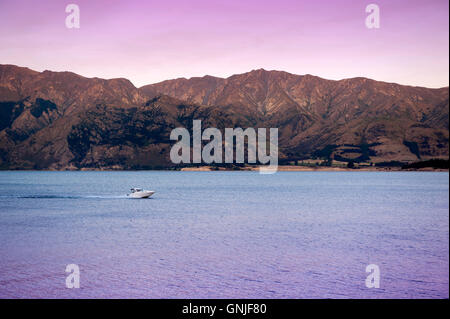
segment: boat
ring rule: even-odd
[[[141,188],[131,188],[131,193],[127,195],[128,197],[133,198],[148,198],[154,194],[155,192],[156,191],[144,190]]]

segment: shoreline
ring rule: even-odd
[[[112,171],[110,172],[125,171],[163,171],[170,172],[168,171],[179,172],[237,172],[241,171],[255,172],[259,172],[259,166],[251,167],[236,168],[232,169],[228,168],[220,168],[209,166],[203,166],[199,167],[189,167],[158,169],[159,168],[139,169],[127,169],[115,167],[93,168],[75,168],[73,167],[57,169],[53,168],[43,169],[0,169],[0,171],[34,171],[69,172],[82,172],[95,171],[99,172],[106,171],[104,172]],[[356,168],[334,167],[318,167],[286,165],[279,165],[277,171],[278,172],[449,172],[449,169],[427,167],[425,168],[411,168],[403,169],[400,167],[368,167]]]
[[[432,168],[408,169],[403,169],[400,167],[373,167],[355,168],[333,167],[315,167],[292,165],[279,165],[277,171],[283,172],[320,172],[318,171],[327,172],[359,172],[357,171],[366,172],[400,172],[416,171],[433,172],[449,172],[449,169]],[[207,171],[211,172],[212,171],[259,171],[259,167],[247,167],[240,169],[226,169],[222,168],[216,169],[210,166],[204,166],[202,167],[189,167],[181,168],[180,171],[197,171],[202,172]]]

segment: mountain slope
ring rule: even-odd
[[[300,76],[278,71],[266,71],[261,69],[223,79],[210,77],[171,80],[142,87],[141,92],[157,92],[191,102],[214,106],[230,106],[239,112],[256,114],[263,117],[264,126],[279,127],[281,144],[288,157],[295,158],[304,154],[310,154],[325,148],[334,148],[332,156],[342,157],[343,152],[357,159],[369,144],[371,154],[377,154],[373,160],[416,160],[421,157],[448,156],[448,113],[449,109],[448,96],[448,88],[433,89],[405,86],[360,78],[332,81],[309,75]],[[351,155],[346,144],[350,145],[355,152]],[[418,150],[412,152],[411,147]]]
[[[172,143],[169,139],[170,131],[176,127],[192,127],[192,119],[202,119],[202,127],[279,127],[280,160],[304,159],[313,156],[347,161],[351,160],[379,162],[388,161],[412,161],[437,157],[448,158],[449,119],[448,88],[432,89],[404,86],[361,78],[331,81],[308,75],[300,76],[278,71],[258,70],[224,79],[210,76],[199,78],[170,80],[136,89],[127,79],[110,79],[86,78],[70,72],[39,72],[11,65],[0,65],[0,167],[4,169],[126,168],[172,167],[169,156]]]

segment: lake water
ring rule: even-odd
[[[128,172],[4,172],[0,174],[0,298],[346,298],[449,298],[449,173],[423,172],[282,172],[272,175],[261,175],[256,172],[172,172],[150,171]],[[66,289],[67,264],[77,264],[80,269],[80,289]],[[365,284],[368,264],[377,264],[380,270],[380,288],[367,288]],[[145,200],[129,199],[125,195],[132,186],[157,190],[153,197]]]

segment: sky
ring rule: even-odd
[[[449,0],[245,0],[129,0],[125,1],[111,0],[0,0],[0,64],[13,64],[37,70],[70,71],[88,77],[112,78],[125,77],[137,87],[174,78],[210,75],[225,77],[261,68],[268,70],[281,70],[296,74],[310,74],[334,80],[361,76],[377,80],[417,86],[442,87],[449,85]],[[380,28],[367,28],[365,22],[367,15],[365,8],[372,2],[380,7]],[[67,28],[65,22],[67,15],[66,6],[72,3],[80,7],[80,28]]]

